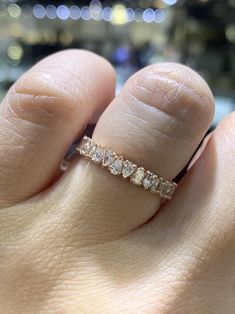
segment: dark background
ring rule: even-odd
[[[43,57],[58,50],[75,47],[92,50],[104,56],[112,62],[116,69],[118,77],[117,92],[132,73],[142,67],[155,62],[170,61],[180,62],[188,65],[198,71],[207,81],[212,89],[216,99],[216,113],[214,121],[214,126],[226,114],[235,109],[235,0],[193,0],[189,1],[177,0],[101,1],[94,0],[90,1],[8,1],[0,0],[0,98],[2,98],[8,87],[28,68]]]

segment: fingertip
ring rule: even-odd
[[[70,146],[84,131],[93,118],[100,115],[113,98],[115,89],[115,78],[114,71],[110,63],[103,58],[93,53],[82,50],[73,49],[56,53],[42,60],[22,76],[12,87],[3,101],[0,110],[3,119],[0,119],[0,146],[2,144],[0,170],[4,168],[4,173],[0,180],[5,188],[0,191],[1,200],[0,205],[12,204],[12,199],[23,200],[45,189],[57,175],[59,166]],[[10,193],[5,183],[5,177],[14,191]],[[11,156],[6,160],[4,158],[6,154]]]
[[[214,97],[208,85],[200,75],[190,68],[181,64],[165,62],[148,66],[134,74],[127,83],[129,88],[125,90],[130,92],[128,96],[133,97],[133,95],[142,102],[148,104],[173,117],[183,122],[189,123],[189,120],[193,128],[201,124],[200,126],[206,125],[209,127],[214,115]]]
[[[99,116],[113,98],[115,89],[115,73],[113,68],[108,61],[94,53],[83,50],[72,49],[53,54],[44,59],[34,66],[20,78],[10,90],[8,94],[8,99],[14,112],[27,120],[35,118],[37,123],[46,119],[50,123],[58,122],[58,120],[71,123],[74,119],[74,115],[78,118],[86,116],[89,121],[94,116]],[[77,123],[83,122],[78,120]],[[77,101],[79,98],[79,105]]]

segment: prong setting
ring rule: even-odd
[[[122,176],[122,178],[128,180],[135,185],[140,187],[153,193],[162,198],[171,199],[172,195],[177,187],[177,184],[171,181],[164,179],[150,171],[146,170],[142,167],[137,166],[136,164],[131,161],[125,159],[121,156],[117,154],[110,149],[97,144],[90,138],[88,136],[84,136],[81,142],[76,149],[77,153],[81,155],[86,157],[95,163],[99,164],[103,167],[108,169],[110,173],[116,176]]]

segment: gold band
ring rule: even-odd
[[[152,192],[158,195],[159,197],[167,199],[171,199],[172,195],[176,188],[177,184],[171,181],[169,181],[151,172],[146,170],[142,167],[137,166],[136,164],[130,161],[125,159],[111,150],[95,143],[90,137],[84,136],[81,142],[76,149],[79,154],[86,157],[91,160],[95,163],[99,164],[103,167],[105,167],[114,175],[121,175],[124,179],[128,178],[130,182],[134,184]]]

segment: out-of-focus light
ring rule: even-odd
[[[67,6],[63,5],[59,5],[57,9],[57,14],[58,18],[62,19],[60,20],[65,20],[69,18],[70,16],[70,12]]]
[[[70,32],[66,31],[62,32],[59,38],[60,43],[64,46],[69,46],[73,41],[73,36]]]
[[[127,19],[126,7],[124,5],[120,4],[117,4],[113,6],[113,10],[112,23],[115,24],[121,24],[119,25],[127,23],[128,20]]]
[[[22,59],[23,55],[23,49],[21,45],[17,44],[13,44],[9,46],[7,50],[7,54],[10,59],[14,61],[18,61],[18,60]]]
[[[102,8],[100,6],[92,5],[94,6],[90,6],[90,10],[91,18],[98,21],[102,19]]]
[[[134,21],[135,17],[135,13],[133,9],[131,8],[127,8],[126,12],[127,16],[127,21],[130,22]]]
[[[136,22],[140,22],[143,21],[143,10],[139,8],[135,10],[135,20]]]
[[[42,35],[40,31],[40,33],[36,30],[34,29],[32,29],[24,33],[24,39],[25,43],[27,43],[29,45],[33,45],[39,43],[43,42],[42,41]]]
[[[20,16],[21,14],[21,9],[19,5],[15,4],[10,4],[8,7],[8,12],[11,17],[16,18]]]
[[[230,42],[235,43],[235,24],[233,24],[229,25],[226,29],[226,37]]]
[[[80,8],[77,6],[71,6],[70,11],[70,15],[71,19],[76,20],[80,18],[81,16]]]
[[[22,24],[18,23],[12,23],[9,28],[9,33],[10,31],[11,36],[16,37],[22,37],[24,33],[24,30]]]
[[[57,17],[57,13],[56,8],[54,5],[48,5],[46,8],[46,16],[50,19],[55,19]]]
[[[118,47],[115,51],[113,56],[116,62],[120,63],[124,63],[128,61],[130,54],[129,48],[127,47]]]
[[[111,21],[112,19],[112,15],[113,13],[112,8],[108,7],[105,7],[102,12],[102,16],[103,20],[107,21]]]
[[[161,9],[157,9],[155,12],[155,22],[158,23],[162,23],[165,19],[166,15],[165,11]]]
[[[147,9],[145,9],[143,13],[143,20],[148,23],[150,23],[154,21],[155,19],[155,13],[153,9],[149,8]]]
[[[205,3],[209,2],[211,0],[200,0],[200,2]]]
[[[170,5],[168,6],[175,5],[177,2],[177,0],[162,0],[165,4]],[[207,0],[207,1],[208,1],[209,0]]]
[[[45,9],[42,5],[38,4],[34,6],[33,9],[33,13],[36,18],[41,19],[45,17],[46,13]]]
[[[101,9],[102,5],[101,1],[97,0],[93,0],[90,2],[90,6],[93,7],[93,6],[100,7]]]
[[[81,18],[86,21],[90,20],[91,19],[90,8],[87,6],[85,6],[81,8]]]

